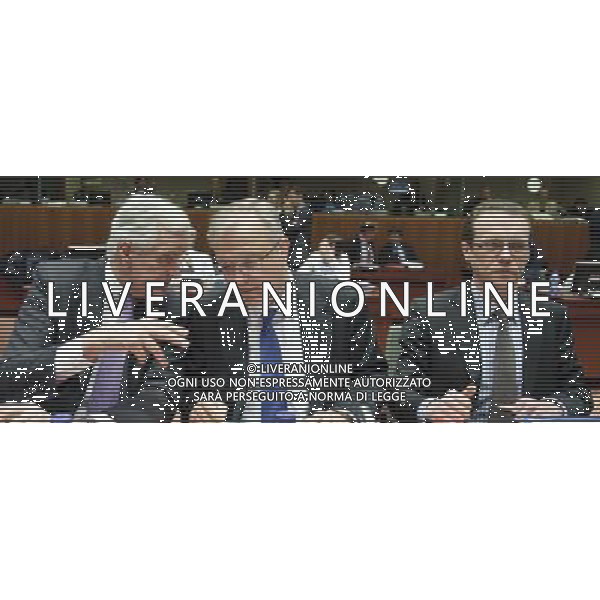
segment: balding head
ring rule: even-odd
[[[215,208],[211,217],[207,234],[209,245],[214,252],[219,254],[233,246],[239,247],[247,259],[262,255],[265,251],[284,237],[282,231],[279,218],[279,212],[273,204],[264,200],[250,198]]]
[[[133,294],[141,297],[145,289],[145,283],[149,281],[160,281],[169,282],[180,269],[182,258],[187,251],[193,249],[196,236],[196,232],[186,212],[176,204],[159,197],[148,195],[144,195],[131,198],[121,205],[112,222],[107,245],[107,253],[109,264],[120,280],[132,282]]]
[[[208,242],[218,264],[228,280],[235,281],[246,298],[251,298],[262,291],[262,281],[268,281],[276,284],[287,279],[288,240],[282,231],[278,209],[268,201],[251,198],[218,207],[211,218],[208,230]]]
[[[529,257],[531,230],[531,222],[527,211],[518,203],[498,200],[484,202],[475,209],[465,225],[463,236],[463,252],[466,260],[473,270],[473,279],[480,281],[488,281],[502,285],[509,281],[520,282]]]

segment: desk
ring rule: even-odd
[[[564,294],[558,300],[567,307],[568,313],[573,331],[575,351],[582,365],[586,378],[592,386],[600,386],[600,298],[581,297],[573,294]]]

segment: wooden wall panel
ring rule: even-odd
[[[18,250],[64,250],[71,245],[103,245],[106,239],[113,210],[109,208],[82,206],[71,207],[31,206],[0,206],[0,256]],[[313,220],[313,243],[317,243],[326,233],[335,233],[349,240],[356,235],[361,224],[367,220],[377,226],[377,244],[383,244],[389,228],[398,227],[404,231],[407,242],[412,245],[428,269],[447,272],[453,276],[460,273],[463,265],[460,244],[463,219],[442,217],[396,217],[384,215],[354,214],[315,214]],[[534,236],[551,268],[565,274],[571,272],[575,261],[584,257],[588,247],[588,225],[585,221],[563,219],[559,220],[537,220],[534,224]],[[205,249],[205,232],[210,212],[201,210],[190,211],[192,220],[198,231],[198,249]]]

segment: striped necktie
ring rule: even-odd
[[[513,405],[518,399],[519,391],[519,383],[517,379],[517,355],[514,340],[510,331],[510,319],[502,311],[498,310],[493,313],[494,318],[499,322],[494,348],[492,388],[492,420],[508,420],[511,416],[498,407]]]

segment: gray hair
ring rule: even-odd
[[[207,233],[208,242],[212,246],[224,237],[233,229],[245,229],[250,239],[254,236],[264,233],[273,238],[283,235],[279,217],[279,210],[270,201],[254,198],[249,198],[224,205],[211,209],[212,214]]]
[[[515,219],[525,220],[530,227],[532,223],[529,212],[520,203],[501,199],[487,200],[478,205],[464,223],[462,238],[464,242],[472,243],[474,235],[474,223],[479,220],[485,221],[492,220],[498,215],[502,215],[505,223],[510,224],[511,218],[506,219],[506,215],[510,215]]]
[[[135,245],[154,246],[162,233],[169,232],[177,233],[189,236],[193,242],[197,233],[186,211],[176,204],[172,202],[156,196],[145,195],[133,197],[122,204],[113,218],[107,243],[107,254],[113,255],[121,242],[130,242]]]

